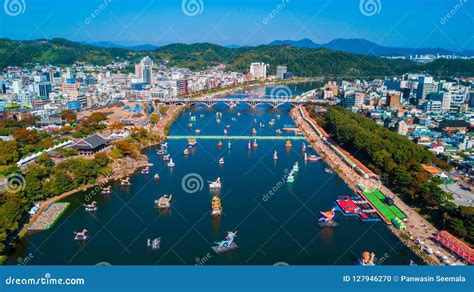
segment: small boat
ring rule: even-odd
[[[159,149],[157,152],[158,155],[163,155],[167,152],[163,149]]]
[[[196,129],[195,132],[195,134],[199,135],[201,132],[201,130],[200,129]]]
[[[189,119],[190,122],[196,122],[196,117],[195,116],[191,116]]]
[[[281,116],[279,114],[275,116],[277,117],[275,118],[280,119]]]
[[[211,182],[209,182],[209,188],[212,189],[220,189],[222,186],[220,179],[221,178],[217,178],[215,181]]]
[[[238,248],[238,246],[234,241],[237,234],[237,231],[232,232],[228,230],[226,238],[223,241],[215,242],[216,246],[212,246],[213,251],[217,254],[220,254],[234,250]]]
[[[298,162],[294,162],[296,163],[294,164],[292,170],[293,168],[293,172],[298,172],[299,170],[299,166]]]
[[[254,139],[253,146],[253,148],[257,148],[258,147],[258,143],[257,143],[256,139]]]
[[[262,123],[259,124],[260,128],[264,128],[266,126]]]
[[[332,174],[335,172],[330,168],[325,168],[324,172],[325,170],[325,173]]]
[[[221,148],[223,145],[221,141],[219,141],[217,145],[217,147]]]
[[[251,148],[251,142],[249,139],[248,146],[249,151]]]
[[[253,123],[256,124],[257,122],[256,118],[255,120],[254,118]]]
[[[218,124],[222,122],[221,121],[218,117],[216,120],[216,121]]]
[[[168,155],[164,155],[163,158],[164,161],[169,161],[170,159],[170,154],[166,154]]]
[[[159,178],[159,174],[155,174],[153,178],[155,181],[158,181],[160,177]]]
[[[163,149],[167,149],[168,148],[168,144],[167,143],[163,143],[159,146]]]
[[[141,170],[141,173],[144,174],[148,174],[149,172],[149,167],[147,166]]]
[[[200,114],[200,118],[204,118],[204,114]]]
[[[287,182],[289,183],[293,183],[295,180],[295,179],[292,173],[290,171],[290,173],[287,178]]]
[[[228,146],[229,150],[231,147],[231,143],[232,142],[228,141]]]
[[[172,195],[165,195],[159,198],[159,199],[154,201],[157,208],[163,209],[168,208],[170,207],[170,203],[172,198]]]
[[[227,129],[224,129],[224,135],[227,135],[228,134]]]
[[[304,153],[304,161],[307,162],[308,161],[308,157],[307,153]]]
[[[152,240],[151,241],[148,237],[147,244],[147,246],[151,248],[152,250],[156,250],[160,249],[161,237],[159,237]]]
[[[120,179],[120,184],[123,186],[127,186],[131,185],[130,180],[130,178],[129,177],[125,177],[125,178]]]
[[[411,259],[409,265],[412,266],[417,266],[417,264],[412,260]]]
[[[171,158],[167,165],[169,167],[174,167],[175,165],[175,164],[172,159],[173,158]]]
[[[74,240],[77,241],[85,241],[87,238],[87,229],[83,229],[83,231],[81,232],[74,232]]]
[[[269,125],[272,126],[276,125],[275,124],[275,120],[273,119],[272,119],[269,121]]]
[[[282,134],[282,130],[281,129],[277,129],[276,132],[277,135],[281,135]]]
[[[278,160],[278,157],[277,152],[275,149],[273,156],[273,160]]]
[[[197,140],[195,138],[192,138],[188,139],[188,145],[191,146],[195,146],[197,144]]]
[[[217,196],[213,196],[211,204],[211,215],[220,215],[222,214],[222,210],[221,201],[219,197]]]
[[[285,147],[292,147],[292,144],[290,140],[287,140],[285,144]]]
[[[97,210],[97,203],[98,202],[94,201],[90,204],[84,204],[85,211],[90,212],[98,211]]]
[[[224,158],[220,158],[219,160],[219,164],[222,165],[224,164]]]
[[[302,149],[301,151],[304,153],[306,150],[306,146],[303,142]]]
[[[110,185],[106,187],[103,187],[102,190],[102,194],[110,194],[111,192],[112,187]]]
[[[189,153],[190,153],[188,149],[186,149],[188,148],[184,149],[183,154],[185,155],[189,155]]]
[[[256,129],[254,127],[252,130],[252,135],[256,135],[257,133]]]
[[[322,157],[318,157],[315,155],[310,155],[308,158],[309,161],[312,162],[316,162],[322,159],[320,158]]]
[[[236,118],[234,117],[232,117],[232,121],[235,122],[236,120]]]
[[[239,112],[236,114],[239,116],[241,116],[241,113]]]
[[[193,127],[193,123],[188,123],[188,127],[191,128]]]
[[[230,127],[230,125],[226,125],[226,128],[229,129]]]

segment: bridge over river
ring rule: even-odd
[[[321,99],[315,99],[314,97],[316,90],[311,90],[300,95],[296,96],[278,97],[280,96],[260,97],[236,98],[221,97],[217,98],[204,97],[196,98],[166,98],[158,97],[153,99],[155,102],[169,105],[187,105],[191,106],[200,105],[204,105],[208,107],[212,107],[217,104],[225,104],[231,108],[235,108],[239,104],[246,104],[252,108],[254,108],[260,105],[269,105],[274,108],[278,108],[282,105],[287,105],[296,106],[310,104],[334,104],[334,101]]]

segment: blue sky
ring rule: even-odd
[[[403,47],[440,47],[453,50],[474,49],[474,0],[238,0],[84,0],[80,1],[68,0],[1,0],[24,2],[26,8],[23,14],[16,16],[9,16],[4,5],[4,11],[0,11],[0,37],[19,39],[30,39],[60,37],[87,42],[107,41],[122,44],[139,44],[148,43],[160,45],[179,42],[189,43],[208,42],[226,45],[232,44],[247,45],[264,44],[277,39],[297,39],[308,38],[319,43],[324,43],[336,38],[363,38],[383,45]],[[188,16],[183,12],[182,1],[196,1],[203,11],[194,16]],[[373,1],[378,8],[375,15],[367,16],[362,13],[360,7],[360,2]]]

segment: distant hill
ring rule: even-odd
[[[448,60],[440,59],[428,64],[420,64],[407,60],[392,60],[370,55],[361,55],[332,50],[324,48],[312,48],[296,47],[289,45],[265,45],[250,47],[229,48],[209,43],[185,44],[172,44],[160,47],[153,50],[138,51],[127,48],[115,48],[111,44],[107,47],[84,44],[63,39],[20,41],[5,39],[0,39],[0,69],[10,66],[22,66],[34,64],[70,65],[76,62],[84,62],[93,64],[104,65],[118,59],[124,59],[134,63],[147,54],[157,63],[167,62],[168,66],[176,66],[197,70],[212,66],[223,64],[227,65],[229,69],[247,73],[250,62],[264,62],[270,64],[270,73],[274,75],[277,65],[286,65],[292,73],[298,76],[355,77],[393,76],[409,72],[426,72],[436,76],[474,76],[474,60]],[[337,43],[333,43],[334,48],[338,48]]]
[[[269,45],[275,45],[279,46],[284,45],[290,45],[299,48],[320,48],[323,46],[321,45],[316,43],[309,39],[304,39],[295,41],[289,40],[277,40],[270,43]]]
[[[277,40],[270,43],[269,45],[290,45],[299,48],[323,48],[357,54],[381,56],[405,56],[425,54],[439,54],[443,55],[455,53],[455,52],[440,48],[418,48],[414,49],[410,48],[399,48],[382,46],[370,41],[363,39],[347,39],[337,38],[325,44],[318,44],[309,39],[295,40]],[[456,52],[457,55],[474,56],[474,51],[470,50],[466,50],[462,52]]]
[[[104,65],[109,63],[116,58],[129,58],[134,55],[130,50],[119,48],[109,48],[87,45],[59,38],[49,40],[43,39],[35,40],[21,41],[5,39],[0,39],[0,68],[2,69],[8,66],[22,66],[36,63],[43,64],[66,65],[70,65],[76,62],[85,62],[95,64]]]
[[[90,43],[82,42],[82,44],[96,46],[96,47],[113,48],[121,48],[130,50],[135,51],[152,51],[159,47],[154,45],[149,44],[145,44],[132,46],[127,46],[114,43],[110,42],[102,41],[104,42],[98,42]]]

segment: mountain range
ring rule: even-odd
[[[159,46],[149,44],[145,44],[130,46],[122,45],[110,42],[104,41],[100,42],[92,42],[94,43],[81,42],[82,44],[106,48],[118,48],[127,49],[133,51],[152,51],[158,48]]]
[[[275,40],[268,45],[288,45],[300,48],[325,48],[337,51],[342,51],[350,53],[366,55],[385,56],[402,56],[409,57],[410,55],[431,54],[449,55],[454,54],[462,56],[474,56],[474,50],[465,50],[460,52],[456,52],[440,48],[411,48],[389,47],[380,45],[364,39],[346,39],[338,38],[324,44],[318,44],[309,39],[293,40]]]
[[[341,51],[355,54],[381,56],[403,56],[408,57],[411,55],[431,54],[450,55],[455,54],[461,56],[474,56],[474,50],[465,50],[457,52],[441,48],[407,48],[383,46],[373,42],[363,39],[348,39],[338,38],[324,44],[320,44],[313,41],[310,39],[306,38],[299,40],[276,40],[269,43],[268,45],[278,46],[285,45],[289,45],[298,48],[324,48],[336,51]],[[160,46],[149,44],[144,44],[132,46],[122,45],[110,42],[104,41],[89,43],[83,42],[81,43],[99,47],[112,48],[121,48],[136,51],[151,51],[156,50]],[[241,48],[242,46],[234,44],[224,46],[227,48]]]
[[[117,47],[110,43],[101,43],[94,45],[81,43],[59,38],[52,39],[26,40],[13,40],[0,38],[0,70],[10,66],[31,66],[36,64],[68,66],[78,62],[100,65],[106,65],[116,60],[128,60],[131,64],[124,72],[133,72],[133,65],[146,55],[152,58],[156,63],[194,70],[199,70],[223,64],[230,70],[247,73],[249,64],[253,62],[263,62],[269,64],[269,74],[275,74],[277,65],[286,65],[291,73],[297,76],[313,76],[353,77],[396,76],[409,72],[424,72],[437,76],[474,76],[474,59],[439,59],[427,64],[422,64],[407,60],[382,58],[374,55],[355,54],[326,48],[314,48],[298,47],[290,45],[266,45],[231,48],[209,43],[183,44],[171,44],[148,50],[142,46],[127,47],[121,46]]]

